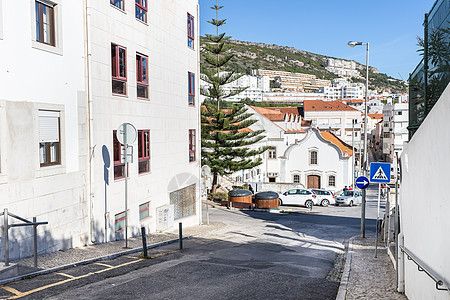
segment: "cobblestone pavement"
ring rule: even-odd
[[[393,265],[383,245],[379,245],[376,259],[375,256],[375,237],[368,237],[364,239],[360,238],[355,238],[352,243],[353,252],[352,253],[349,278],[347,286],[347,291],[345,299],[349,300],[358,299],[376,299],[403,300],[408,298],[404,295],[396,292],[396,273]]]

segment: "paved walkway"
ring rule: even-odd
[[[404,295],[396,292],[396,273],[392,262],[383,246],[378,246],[377,258],[375,258],[375,237],[367,237],[364,239],[358,237],[352,240],[349,244],[349,249],[347,256],[346,267],[342,276],[341,287],[338,295],[337,300],[345,299],[349,300],[358,299],[376,299],[403,300],[408,298]]]

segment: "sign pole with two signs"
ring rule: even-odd
[[[125,164],[125,248],[128,248],[128,237],[127,233],[128,221],[128,196],[128,163],[133,162],[132,157],[133,159],[133,147],[128,145],[135,142],[137,137],[137,133],[136,129],[132,124],[128,123],[122,123],[119,127],[116,133],[117,140],[124,146],[121,146],[121,162]]]
[[[378,202],[377,213],[376,234],[375,257],[377,257],[377,250],[379,230],[380,207],[381,189],[381,183],[389,183],[390,181],[391,164],[387,163],[375,163],[370,163],[370,182],[379,183],[378,192]]]

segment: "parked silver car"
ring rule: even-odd
[[[311,189],[316,195],[318,200],[317,201],[317,205],[322,205],[320,206],[326,207],[330,204],[335,204],[335,197],[332,191],[321,189]]]
[[[337,206],[342,205],[346,205],[351,206],[362,203],[362,192],[360,191],[345,191],[335,199],[335,205]]]
[[[311,190],[294,188],[296,189],[291,189],[279,195],[279,204],[282,205],[302,205],[308,208],[312,208],[313,204],[318,204],[317,199],[318,199],[314,192]]]

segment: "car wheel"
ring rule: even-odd
[[[305,207],[309,209],[311,209],[313,206],[313,201],[309,200],[308,199],[305,203]]]
[[[279,206],[282,206],[283,204],[282,200],[280,198],[279,200]]]
[[[338,202],[337,204],[336,202],[335,206],[339,206]]]
[[[349,207],[352,207],[353,206],[353,202],[352,199],[349,203]]]
[[[321,202],[321,206],[326,207],[329,205],[329,200],[325,199]]]

